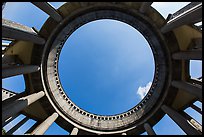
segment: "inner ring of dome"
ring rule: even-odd
[[[132,125],[142,119],[141,118],[150,111],[151,111],[154,105],[158,103],[158,98],[162,97],[166,82],[168,78],[168,74],[166,73],[168,68],[168,60],[165,56],[168,52],[164,45],[165,43],[161,35],[159,34],[156,26],[152,24],[151,20],[144,18],[139,14],[133,15],[127,14],[125,11],[123,12],[115,10],[105,10],[100,10],[85,12],[72,18],[68,17],[64,19],[64,21],[59,24],[56,30],[51,37],[48,43],[48,47],[45,52],[46,63],[44,76],[47,84],[46,85],[49,90],[48,93],[53,101],[55,106],[67,119],[83,125],[89,128],[104,130],[109,130],[120,129]],[[155,65],[155,69],[154,78],[152,84],[148,93],[136,106],[126,112],[114,115],[99,115],[88,112],[82,109],[73,102],[67,95],[63,88],[59,78],[58,70],[58,66],[59,56],[64,44],[71,34],[80,27],[85,24],[100,19],[111,19],[120,21],[128,24],[136,29],[145,37],[149,44],[152,50],[154,57]],[[123,123],[123,118],[127,122]],[[111,128],[107,125],[114,126]]]
[[[126,112],[138,104],[142,100],[149,90],[150,87],[153,80],[155,67],[154,58],[151,49],[148,43],[141,33],[131,26],[120,21],[107,19],[102,19],[87,23],[79,28],[71,34],[65,43],[61,51],[58,65],[59,77],[63,88],[69,98],[79,107],[87,112],[99,115],[114,115]]]

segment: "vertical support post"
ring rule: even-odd
[[[191,135],[200,135],[200,133],[190,125],[184,117],[176,111],[168,106],[164,105],[162,105],[161,109],[176,123],[177,123],[178,126],[181,127],[181,128],[186,134]]]
[[[18,75],[31,73],[36,72],[40,70],[40,67],[36,65],[26,65],[16,66],[18,65],[14,66],[8,67],[2,69],[2,78],[5,78]]]
[[[195,23],[201,21],[202,19],[202,4],[202,3],[195,6],[190,9],[186,10],[185,12],[181,13],[175,17],[170,20],[166,25],[161,28],[161,32],[164,33],[165,33],[174,29],[185,24]],[[185,10],[186,7],[182,8]]]
[[[77,135],[78,133],[78,128],[74,127],[71,133],[69,134],[72,135]]]
[[[54,122],[57,118],[58,116],[59,115],[55,112],[50,116],[36,128],[31,134],[32,135],[43,135],[47,130]]]
[[[201,135],[202,133],[202,125],[198,122],[185,112],[183,111],[181,111],[180,114],[184,117],[186,118],[184,119],[188,119],[187,120],[194,128],[200,132]]]
[[[37,93],[34,93],[25,97],[22,97],[2,107],[2,122],[5,122],[5,120],[14,115],[18,113],[25,108],[36,101],[41,98],[45,95],[44,91],[41,91]]]
[[[30,41],[34,43],[42,45],[46,42],[44,38],[40,37],[38,34],[37,35],[33,29],[28,27],[12,21],[6,19],[2,19],[2,37],[3,39],[14,40],[12,39],[17,40],[19,40]]]
[[[148,135],[156,135],[156,133],[154,131],[148,123],[145,123],[144,126],[145,130],[146,130]]]
[[[179,81],[172,81],[171,85],[172,83],[172,87],[173,86],[177,88],[178,88],[182,89],[191,94],[197,97],[202,100],[202,86],[193,84],[187,82]]]

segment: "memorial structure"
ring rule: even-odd
[[[157,10],[151,6],[152,2],[67,2],[57,9],[53,8],[49,3],[43,2],[31,2],[38,8],[50,16],[45,22],[39,31],[10,20],[2,19],[2,40],[12,40],[11,44],[6,44],[2,43],[2,47],[6,47],[2,52],[2,79],[23,74],[26,87],[25,91],[19,94],[2,88],[2,126],[4,126],[21,114],[27,116],[6,133],[11,135],[28,120],[33,119],[37,122],[24,134],[38,135],[42,135],[54,121],[71,135],[90,135],[94,134],[99,135],[107,134],[122,135],[134,135],[141,134],[146,131],[148,135],[152,135],[156,134],[152,127],[159,122],[166,113],[186,134],[193,135],[198,135],[202,134],[202,125],[190,116],[183,110],[190,107],[202,114],[201,109],[194,105],[193,102],[200,101],[202,104],[202,79],[192,79],[189,74],[190,60],[202,60],[202,26],[194,26],[195,23],[202,21],[202,2],[192,2],[164,19]],[[131,109],[123,113],[109,116],[92,114],[78,107],[66,94],[60,82],[58,71],[58,64],[60,52],[65,42],[75,30],[84,24],[99,19],[109,19],[118,20],[126,23],[137,29],[146,39],[151,47],[154,56],[155,64],[155,73],[151,88],[141,102]]]

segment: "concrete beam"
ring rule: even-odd
[[[176,60],[202,60],[202,50],[193,50],[189,51],[183,51],[175,53],[172,55],[172,58]]]
[[[55,21],[60,22],[62,19],[61,15],[57,12],[57,10],[52,7],[48,2],[30,2],[33,4],[49,15],[51,15],[49,16],[55,20]]]
[[[50,116],[36,128],[31,134],[32,135],[43,135],[52,124],[52,122],[53,124],[56,119],[57,119],[58,115],[56,112],[54,113]]]
[[[184,117],[186,118],[184,119],[188,119],[187,120],[194,128],[200,132],[201,135],[202,133],[202,125],[198,122],[185,112],[183,111],[181,111],[180,114]]]
[[[15,65],[16,66],[12,65],[10,67],[2,68],[2,78],[6,78],[18,75],[31,73],[36,72],[40,70],[40,67],[35,65],[23,65],[19,66]]]
[[[45,42],[45,40],[41,37],[38,36],[33,29],[26,26],[24,26],[15,22],[4,19],[2,19],[2,38],[18,40],[30,41],[37,44],[43,45]]]
[[[77,135],[79,130],[77,129],[79,128],[74,127],[71,133],[69,134],[72,135]]]
[[[148,135],[156,135],[156,134],[152,128],[148,123],[145,123],[144,126],[145,130],[146,130]]]
[[[172,81],[171,85],[172,83],[172,87],[173,86],[177,88],[182,89],[187,92],[197,97],[202,100],[202,86],[201,85],[197,85],[182,81]]]
[[[7,132],[7,135],[11,135],[19,128],[26,122],[30,119],[27,117],[26,117],[18,123]]]
[[[14,101],[7,104],[3,106],[2,107],[2,123],[6,122],[4,121],[6,120],[10,117],[15,115],[31,104],[43,97],[45,95],[44,91],[41,91],[37,93],[34,93],[25,97],[20,97],[22,98],[17,99]]]
[[[145,13],[148,8],[150,7],[153,2],[143,2],[141,5],[140,9],[139,10],[140,13]]]
[[[197,5],[184,12],[172,19],[168,21],[166,25],[161,28],[161,32],[164,33],[165,33],[174,29],[180,26],[187,24],[195,23],[201,21],[202,19],[202,3],[201,3]]]
[[[188,135],[200,135],[199,131],[198,131],[190,125],[184,117],[175,110],[166,105],[162,105],[161,109],[176,123],[177,123],[178,126],[181,127],[182,130]]]

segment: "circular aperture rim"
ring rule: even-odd
[[[52,99],[61,111],[70,119],[89,128],[108,130],[112,130],[126,127],[133,123],[137,122],[143,116],[149,112],[157,101],[162,91],[161,90],[164,85],[167,74],[166,73],[167,71],[166,60],[164,55],[166,51],[162,47],[162,41],[160,37],[157,33],[154,25],[150,23],[139,14],[133,16],[120,11],[110,10],[100,10],[86,13],[76,18],[71,21],[64,22],[63,25],[65,26],[58,34],[56,38],[52,44],[51,44],[49,49],[45,49],[49,52],[46,64],[45,73],[47,77],[45,77],[49,91],[49,92],[52,97]],[[120,114],[107,116],[97,115],[85,111],[74,104],[67,96],[62,87],[59,79],[58,70],[58,63],[60,52],[65,42],[70,35],[78,28],[83,25],[87,23],[99,19],[111,19],[121,21],[128,24],[136,29],[145,37],[149,44],[152,50],[154,57],[155,65],[155,69],[154,78],[150,90],[140,103],[131,109],[125,112]]]

